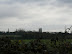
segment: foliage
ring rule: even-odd
[[[0,38],[0,54],[72,54],[72,47],[71,40],[62,40],[64,41],[59,40],[57,41],[56,39],[56,42],[54,42],[55,40],[51,42],[51,40],[49,39],[38,39],[24,40],[11,40],[7,37],[2,37],[4,38]]]

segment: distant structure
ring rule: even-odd
[[[39,28],[39,32],[42,32],[42,28]]]
[[[9,33],[9,29],[8,27],[8,31]]]

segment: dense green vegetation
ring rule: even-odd
[[[28,39],[22,40],[11,40],[7,37],[2,37],[4,38],[0,38],[0,54],[72,54],[72,40],[70,39],[62,40],[58,40],[44,39],[32,39],[28,40],[30,39],[26,40]]]

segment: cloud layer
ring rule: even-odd
[[[28,30],[36,30],[41,27],[43,28],[43,31],[63,31],[64,30],[64,26],[66,25],[70,26],[72,22],[71,19],[72,21],[72,6],[71,8],[72,4],[72,0],[0,0],[0,25],[1,31],[7,30],[7,28],[11,28],[12,30],[10,31],[13,31],[17,28],[22,28]]]

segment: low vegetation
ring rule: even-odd
[[[7,37],[2,37],[4,38],[0,38],[0,54],[72,54],[72,42],[71,44],[72,40],[66,39],[68,40],[60,40],[46,39],[38,39],[24,40],[11,40]]]

